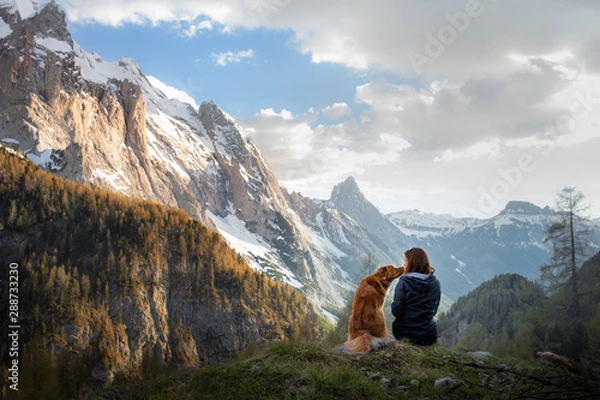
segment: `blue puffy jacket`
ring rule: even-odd
[[[434,275],[429,275],[418,273],[410,273],[400,277],[395,289],[394,298],[392,305],[392,314],[396,317],[392,324],[392,328],[394,336],[397,340],[407,338],[413,343],[419,345],[430,345],[436,342],[438,337],[436,322],[432,319],[437,312],[441,295],[441,287],[439,282]]]

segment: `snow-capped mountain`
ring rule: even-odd
[[[331,198],[328,202],[329,206],[351,217],[369,232],[376,242],[390,254],[396,262],[401,264],[404,260],[403,253],[406,249],[415,243],[412,239],[400,231],[372,204],[363,195],[353,177],[349,177],[343,182],[334,187]]]
[[[454,235],[464,230],[482,223],[482,221],[475,218],[460,218],[447,214],[437,214],[425,213],[418,210],[408,210],[390,214],[386,217],[402,232],[408,236],[415,237],[421,240],[430,237]]]
[[[314,242],[327,252],[336,263],[344,266],[348,281],[355,285],[361,278],[360,273],[365,261],[369,257],[380,265],[385,264],[401,265],[403,261],[403,252],[410,244],[411,239],[406,237],[389,222],[364,196],[356,184],[354,179],[350,177],[345,181],[335,186],[332,191],[331,198],[325,201],[316,201],[293,192],[290,201],[291,206],[296,212],[313,237]]]
[[[547,225],[556,215],[549,207],[541,208],[531,203],[519,201],[510,201],[498,215],[488,219],[458,218],[447,215],[427,214],[414,210],[390,214],[386,217],[397,226],[401,231],[417,240],[421,246],[428,249],[437,273],[441,275],[445,293],[454,299],[470,291],[484,281],[502,273],[518,273],[532,280],[539,278],[540,266],[550,261],[551,245],[545,241]],[[600,244],[600,233],[597,228],[595,242]]]
[[[67,29],[64,12],[53,2],[41,7],[35,1],[17,0],[1,0],[0,5],[0,99],[0,138],[4,144],[18,148],[36,163],[61,176],[130,195],[182,208],[195,218],[216,229],[257,269],[297,287],[319,304],[331,303],[340,305],[343,301],[339,288],[347,287],[345,271],[322,248],[318,234],[308,229],[288,203],[289,195],[279,185],[272,171],[244,129],[214,103],[206,102],[197,107],[193,102],[155,79],[146,77],[134,60],[126,57],[110,63],[97,55],[88,53],[75,43]]]

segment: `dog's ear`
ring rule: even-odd
[[[390,265],[385,267],[386,269],[386,278],[389,282],[395,279],[404,274],[405,270],[404,266],[396,267],[392,265]]]
[[[376,275],[380,280],[385,281],[391,281],[397,277],[402,274],[397,274],[397,268],[392,265],[388,265],[380,267],[376,270]],[[402,272],[403,274],[403,269]]]
[[[387,266],[382,266],[378,268],[374,274],[383,279],[385,279],[387,276],[389,268],[393,268],[393,266],[389,265],[385,265]]]

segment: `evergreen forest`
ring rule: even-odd
[[[540,352],[550,352],[594,363],[600,363],[600,289],[600,252],[582,264],[578,272],[582,296],[580,317],[575,319],[569,296],[568,287],[550,295],[540,283],[531,281],[517,274],[504,274],[484,283],[466,295],[459,298],[446,313],[439,316],[438,327],[441,337],[445,343],[469,350],[484,350],[495,354],[530,359],[534,358]]]
[[[128,197],[60,178],[39,168],[21,155],[5,148],[0,148],[0,273],[3,280],[8,278],[9,268],[18,270],[18,291],[10,309],[7,284],[0,287],[0,312],[4,321],[10,310],[18,310],[18,357],[9,357],[9,324],[0,325],[0,375],[5,383],[12,360],[17,359],[20,365],[18,398],[34,398],[42,392],[46,398],[69,398],[83,385],[110,381],[120,377],[138,376],[150,368],[193,366],[234,359],[240,352],[269,342],[292,339],[314,340],[320,337],[324,322],[304,296],[291,286],[271,280],[253,269],[225,243],[221,236],[190,217],[182,210]]]

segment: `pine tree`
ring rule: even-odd
[[[377,267],[377,263],[374,257],[374,256],[370,253],[366,255],[362,261],[361,268],[359,272],[356,283],[358,284],[364,277],[371,274],[375,271]]]
[[[582,203],[584,198],[583,194],[570,187],[565,187],[558,194],[556,205],[557,219],[548,225],[546,241],[551,242],[553,251],[551,263],[541,266],[541,280],[547,284],[548,290],[553,293],[568,288],[569,297],[568,301],[572,307],[574,320],[580,320],[580,309],[581,293],[579,287],[578,267],[585,258],[590,247],[590,239],[593,232],[589,217],[582,215],[589,207]]]

